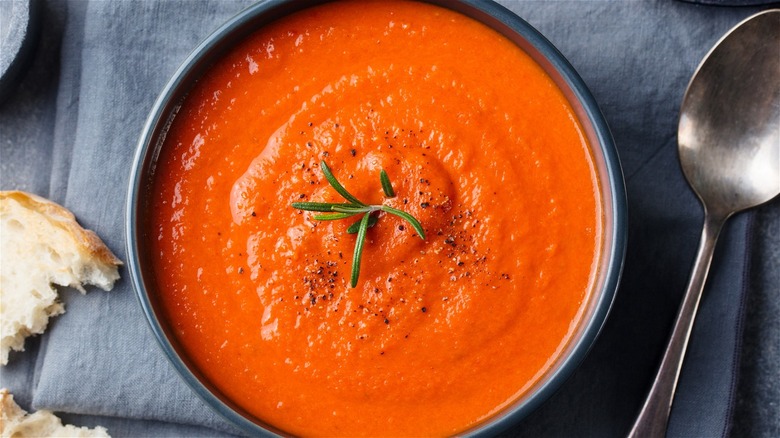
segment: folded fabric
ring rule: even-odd
[[[501,1],[539,30],[572,62],[596,97],[613,132],[622,159],[629,200],[629,246],[622,284],[606,327],[587,359],[562,390],[511,432],[523,436],[625,436],[649,388],[691,268],[703,216],[700,204],[686,184],[677,162],[675,134],[679,104],[688,81],[702,57],[727,29],[755,10],[714,8],[660,0],[636,2],[634,1]],[[242,9],[248,1],[211,1],[190,2],[69,2],[56,113],[54,155],[67,158],[67,168],[54,168],[50,191],[79,217],[83,225],[96,231],[120,258],[124,259],[124,206],[131,161],[143,123],[159,91],[193,47],[217,26]],[[189,426],[204,426],[223,433],[238,433],[231,425],[214,413],[179,378],[154,340],[125,272],[113,291],[78,295],[69,290],[63,294],[68,313],[54,322],[40,347],[37,373],[24,382],[34,386],[32,406],[76,414],[146,420],[116,424],[115,436],[140,434],[144,430],[166,435],[197,433]],[[740,215],[730,223],[721,238],[674,407],[669,436],[720,436],[728,433],[737,367],[749,239],[749,215]]]
[[[124,258],[123,225],[125,197],[129,174],[129,167],[143,122],[158,92],[193,47],[219,24],[245,7],[249,2],[90,2],[82,12],[78,3],[68,10],[73,23],[83,22],[81,32],[70,34],[80,42],[72,46],[75,52],[63,52],[62,64],[79,63],[80,76],[60,81],[61,93],[76,87],[79,91],[77,111],[58,107],[57,124],[76,126],[72,143],[60,146],[71,149],[72,163],[64,183],[64,203],[77,215],[83,225],[96,231],[120,258]],[[120,272],[123,278],[111,292],[82,295],[63,293],[68,315],[51,326],[48,342],[39,359],[42,365],[33,401],[34,407],[74,413],[120,417],[207,426],[227,432],[236,431],[207,407],[183,384],[162,354],[141,311],[125,270]]]

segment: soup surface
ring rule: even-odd
[[[417,2],[360,2],[331,3],[292,15],[257,31],[225,56],[194,87],[171,124],[155,170],[151,226],[152,253],[163,309],[180,344],[203,375],[230,399],[256,417],[288,433],[303,435],[446,435],[469,429],[527,393],[553,364],[577,328],[588,302],[601,240],[601,201],[589,146],[567,100],[540,67],[519,48],[489,28],[455,12]],[[289,204],[300,201],[343,202],[321,174],[320,161],[324,159],[344,186],[361,200],[401,208],[419,219],[427,235],[423,241],[403,219],[383,213],[368,232],[358,287],[349,287],[355,236],[345,232],[355,219],[323,222]],[[384,197],[378,173],[385,168],[397,197]]]

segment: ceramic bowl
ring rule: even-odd
[[[592,149],[596,170],[601,182],[601,197],[604,203],[603,236],[604,246],[594,285],[595,289],[578,330],[553,366],[537,384],[521,398],[465,434],[470,435],[494,435],[515,425],[552,395],[577,368],[594,342],[606,319],[617,289],[625,252],[627,219],[624,183],[617,152],[607,125],[593,97],[578,74],[556,48],[530,25],[507,9],[490,1],[461,0],[429,0],[434,4],[454,10],[481,22],[499,32],[525,51],[545,70],[567,97],[581,122]],[[126,236],[131,278],[142,307],[156,337],[173,366],[192,389],[213,409],[251,436],[279,434],[283,432],[252,417],[225,397],[200,374],[183,353],[160,311],[148,249],[147,213],[152,173],[169,121],[175,116],[178,105],[198,78],[228,50],[255,30],[281,17],[322,2],[297,0],[285,1],[273,0],[259,3],[250,7],[228,21],[195,48],[166,85],[153,107],[141,135],[133,167],[127,201]]]

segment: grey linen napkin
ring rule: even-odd
[[[124,203],[130,165],[141,126],[156,95],[190,50],[214,28],[247,5],[248,1],[218,2],[89,2],[75,1],[66,4],[46,4],[52,14],[62,14],[65,21],[56,112],[45,121],[55,127],[49,139],[52,154],[43,160],[14,160],[22,175],[42,175],[51,166],[50,180],[44,186],[37,177],[30,187],[16,186],[45,195],[49,183],[48,196],[70,208],[84,226],[97,232],[120,259],[125,259],[123,231]],[[34,364],[29,353],[12,356],[17,362],[3,372],[3,384],[12,387],[23,403],[31,397],[31,407],[104,418],[74,418],[77,422],[112,425],[112,433],[121,435],[213,435],[215,431],[236,432],[234,428],[211,411],[181,381],[165,359],[152,336],[123,267],[122,278],[111,292],[93,290],[84,297],[72,289],[61,292],[68,313],[52,321]],[[188,427],[179,429],[165,422],[210,427],[201,431]],[[118,417],[149,421],[123,422],[104,417]],[[32,341],[29,349],[35,351],[37,340]]]
[[[501,1],[542,32],[570,60],[592,90],[609,123],[622,158],[629,199],[629,246],[624,276],[613,310],[602,335],[583,365],[554,397],[511,432],[521,436],[621,436],[626,433],[650,384],[687,279],[697,245],[702,216],[698,202],[685,183],[676,158],[676,120],[683,91],[698,62],[723,33],[755,9],[719,9],[661,0],[633,1],[572,1]],[[50,196],[73,210],[84,226],[96,230],[119,257],[124,259],[123,212],[131,158],[147,112],[168,78],[197,42],[246,5],[246,1],[118,2],[67,3],[59,76],[50,165]],[[93,291],[83,297],[71,290],[63,293],[68,313],[54,320],[37,354],[11,356],[18,362],[3,372],[3,383],[16,388],[35,407],[75,414],[67,417],[83,424],[107,423],[115,436],[153,435],[157,436],[232,433],[236,430],[211,411],[178,378],[154,340],[123,269],[123,278],[111,292]],[[737,216],[722,235],[683,373],[670,427],[670,436],[721,436],[728,433],[737,368],[749,240],[749,215]],[[34,351],[38,341],[27,341]]]

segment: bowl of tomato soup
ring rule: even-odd
[[[494,434],[507,430],[547,399],[579,365],[604,323],[618,285],[626,242],[626,205],[619,159],[606,123],[585,84],[561,54],[526,22],[492,1],[417,1],[264,1],[244,10],[196,47],[163,90],[151,112],[140,138],[128,194],[126,237],[131,278],[148,321],[165,354],[188,385],[216,411],[251,435],[369,436],[423,436]]]

